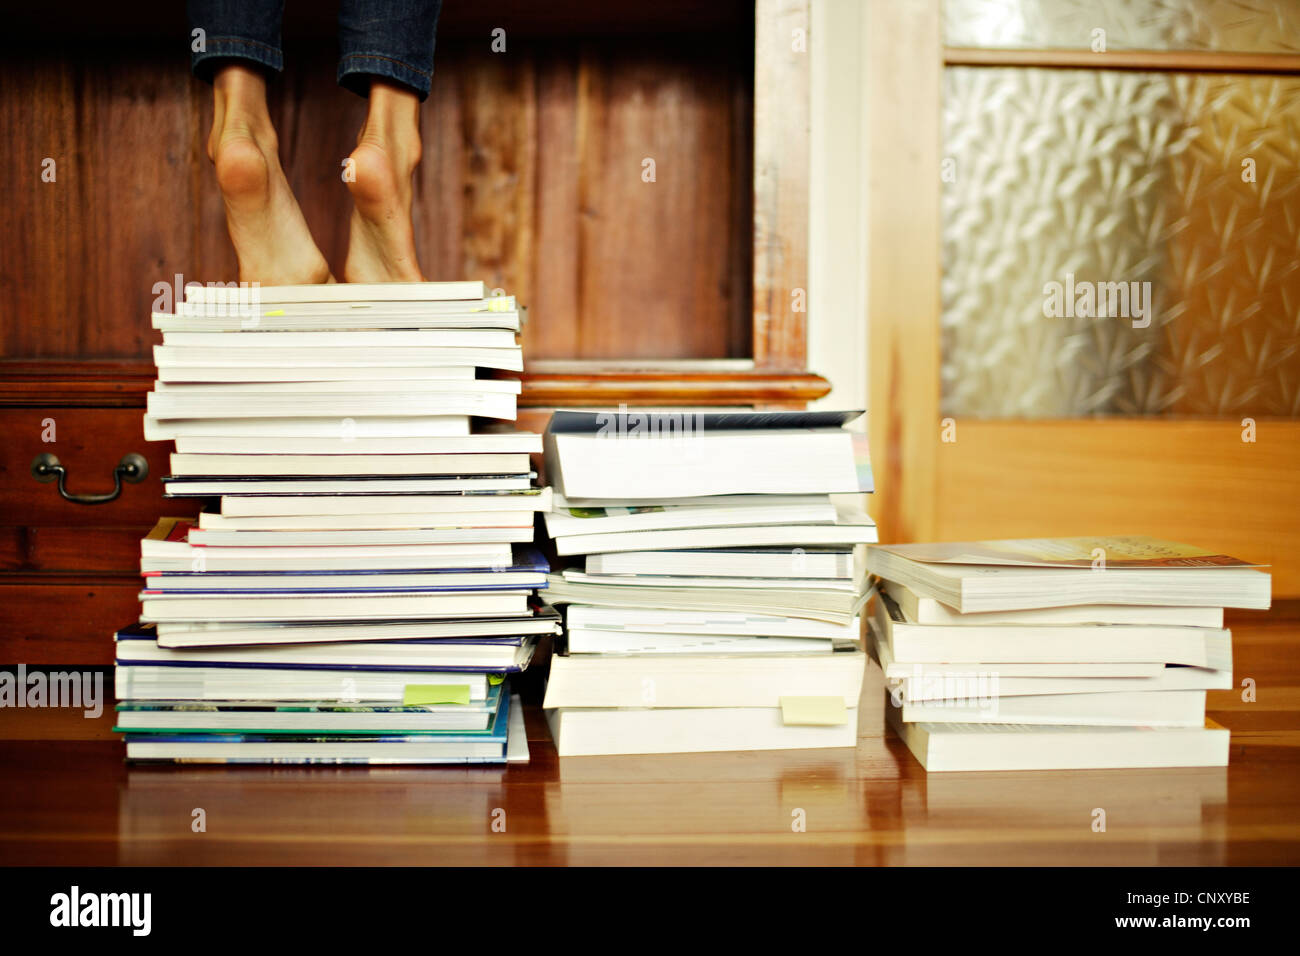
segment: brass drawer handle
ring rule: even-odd
[[[141,483],[148,475],[148,465],[146,459],[136,452],[124,455],[114,470],[114,487],[112,491],[104,494],[72,494],[66,489],[67,470],[52,453],[43,453],[34,459],[31,466],[31,474],[37,481],[45,483],[57,480],[59,493],[62,498],[77,504],[90,505],[111,502],[120,496],[124,482]]]

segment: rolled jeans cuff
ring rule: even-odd
[[[427,98],[431,88],[432,72],[423,70],[406,62],[378,52],[353,52],[342,55],[339,62],[337,77],[338,84],[362,96],[367,95],[371,80],[376,77],[403,85],[417,93],[421,102]]]
[[[239,60],[255,63],[269,70],[279,73],[283,71],[283,55],[281,49],[252,39],[230,36],[206,37],[204,51],[192,53],[192,69],[195,75],[210,82],[216,69],[222,61]]]

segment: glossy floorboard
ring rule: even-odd
[[[0,734],[91,739],[1,740],[0,748],[0,864],[392,864],[440,865],[577,864],[1118,864],[1123,865],[1300,863],[1300,617],[1286,610],[1236,619],[1236,678],[1255,680],[1256,701],[1241,701],[1241,691],[1213,693],[1211,715],[1234,731],[1228,769],[952,774],[925,774],[895,737],[863,736],[856,750],[557,759],[538,710],[528,712],[533,761],[527,767],[458,769],[136,768],[122,765],[120,743],[104,737],[103,724],[49,711],[8,712]],[[191,830],[196,807],[206,814],[206,833]],[[1106,832],[1093,831],[1096,809],[1105,810]]]

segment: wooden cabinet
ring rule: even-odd
[[[446,6],[440,26],[433,93],[423,112],[425,151],[416,186],[417,243],[426,274],[437,279],[475,278],[517,295],[527,306],[521,426],[540,429],[552,407],[578,405],[801,405],[828,389],[806,366],[808,46],[808,0],[765,0],[698,5],[677,0],[628,8],[575,0],[543,5],[493,0]],[[19,12],[14,34],[32,37],[26,49],[0,60],[0,129],[16,169],[0,207],[0,429],[0,663],[103,664],[111,661],[110,631],[134,618],[139,539],[159,516],[195,510],[161,499],[167,447],[143,442],[140,418],[153,374],[148,316],[159,283],[235,278],[235,264],[204,143],[211,120],[210,89],[188,76],[188,36],[178,4],[146,2],[118,11],[78,2],[56,31],[34,12]],[[286,74],[273,85],[271,105],[286,171],[319,245],[336,268],[344,257],[349,201],[338,175],[364,114],[364,101],[335,86],[332,12],[290,3],[285,26]],[[108,505],[74,505],[30,476],[31,459],[47,451],[68,467],[71,491],[104,492],[122,455],[137,451],[149,461],[150,476]],[[505,53],[491,50],[496,29],[505,30]],[[55,442],[42,440],[46,419],[54,421]]]

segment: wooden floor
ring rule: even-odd
[[[122,746],[107,733],[111,714],[94,722],[60,711],[0,710],[0,794],[0,864],[420,864],[1031,864],[1295,864],[1300,856],[1300,612],[1285,606],[1267,615],[1239,616],[1234,622],[1236,680],[1255,679],[1256,702],[1243,702],[1240,689],[1213,693],[1210,714],[1233,731],[1230,768],[1210,769],[926,775],[894,737],[864,736],[855,750],[557,759],[539,712],[528,712],[532,763],[507,769],[136,768],[123,765]],[[197,807],[206,814],[206,833],[190,829]],[[1106,832],[1092,830],[1096,808],[1105,810]],[[807,828],[794,832],[799,810]]]

